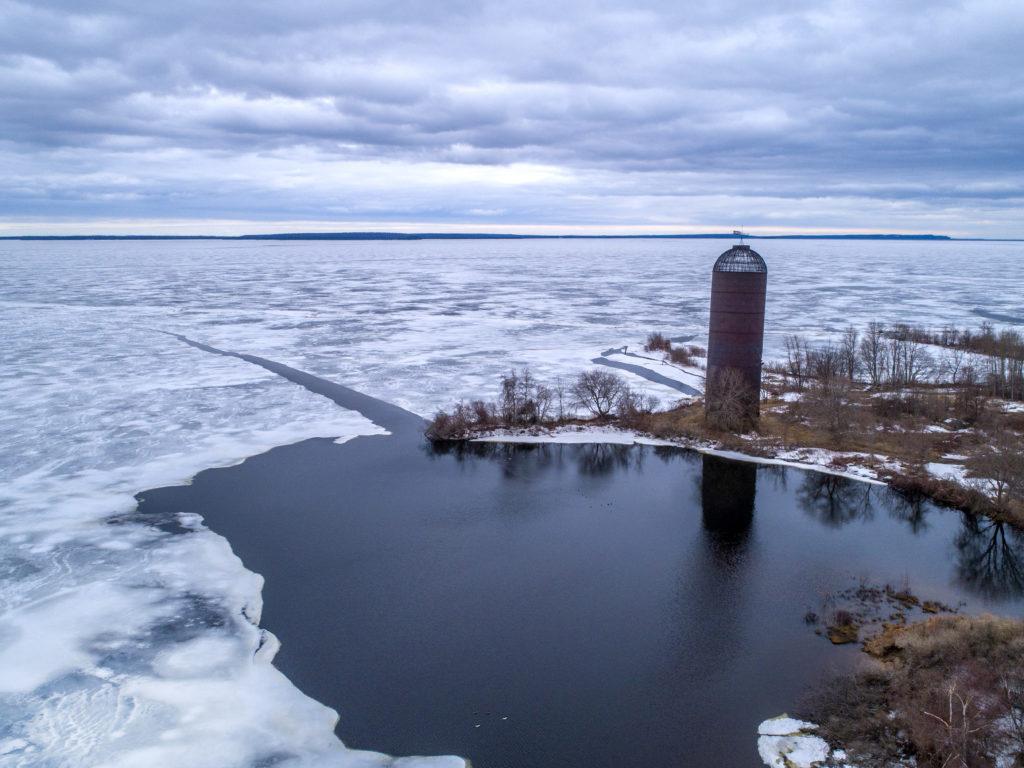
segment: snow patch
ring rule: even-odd
[[[818,729],[815,724],[793,719],[785,715],[762,722],[759,727],[758,750],[763,763],[771,768],[811,768],[822,765],[830,756],[830,747],[823,739],[807,732]]]
[[[472,442],[489,442],[535,444],[575,444],[596,443],[629,445],[633,444],[680,447],[679,443],[648,437],[634,432],[613,427],[589,426],[585,427],[564,427],[548,432],[524,432],[509,430],[496,431],[492,434],[474,438]]]
[[[966,475],[967,469],[961,464],[937,462],[931,462],[926,464],[926,470],[932,475],[941,479],[953,481],[963,484],[970,484]]]

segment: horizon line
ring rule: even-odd
[[[439,232],[358,231],[315,232],[285,232],[230,235],[200,234],[103,234],[0,235],[0,240],[42,241],[83,240],[405,240],[453,240],[496,239],[522,240],[527,239],[731,239],[758,240],[885,240],[1021,242],[1024,238],[974,237],[957,237],[941,234],[922,233],[916,234],[872,233],[745,234],[741,236],[734,232],[644,234],[640,233],[616,234],[582,234]]]

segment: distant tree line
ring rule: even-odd
[[[969,353],[974,355],[975,365],[982,381],[992,396],[1015,400],[1024,400],[1024,335],[1014,329],[1004,329],[997,332],[993,324],[984,321],[978,330],[962,329],[949,325],[936,332],[925,329],[898,325],[893,332],[920,343],[935,345],[959,354],[960,360]]]
[[[876,390],[896,390],[927,385],[945,386],[974,390],[987,396],[1016,400],[1024,400],[1024,336],[1012,329],[996,333],[991,324],[983,324],[979,331],[961,330],[951,326],[936,332],[901,324],[889,327],[873,321],[862,332],[850,325],[838,341],[814,346],[803,336],[791,335],[785,339],[785,359],[782,365],[771,367],[801,390],[810,382],[863,381]]]

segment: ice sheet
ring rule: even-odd
[[[187,480],[203,468],[233,463],[275,446],[317,436],[345,439],[384,431],[358,415],[247,363],[202,353],[147,328],[146,323],[162,310],[125,303],[99,307],[84,303],[32,305],[8,301],[1,305],[6,366],[0,382],[5,438],[0,459],[0,706],[4,713],[0,727],[3,766],[246,766],[278,760],[284,765],[390,766],[387,756],[346,750],[332,733],[337,714],[301,694],[271,663],[277,642],[258,628],[262,578],[243,567],[225,540],[206,530],[197,519],[146,521],[133,517],[137,491]],[[461,759],[440,758],[424,766],[462,766]]]

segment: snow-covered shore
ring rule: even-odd
[[[867,464],[868,454],[824,450],[815,448],[779,450],[774,456],[756,455],[725,449],[709,441],[655,438],[638,432],[603,426],[568,426],[549,430],[499,430],[472,438],[472,442],[492,442],[534,444],[568,444],[601,443],[628,445],[633,444],[682,448],[724,458],[769,465],[817,471],[879,485],[886,484],[879,478],[877,470]],[[864,460],[865,464],[857,465],[856,460]]]

